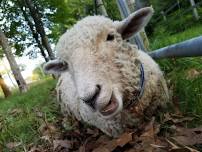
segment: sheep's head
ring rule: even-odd
[[[100,16],[93,16],[87,17],[80,21],[64,34],[60,39],[56,47],[58,59],[51,61],[45,65],[44,69],[48,73],[64,74],[67,72],[71,74],[73,83],[77,91],[77,95],[80,100],[78,101],[86,102],[85,106],[90,110],[97,113],[104,118],[111,118],[122,110],[125,103],[131,98],[134,91],[139,88],[137,78],[139,79],[140,73],[137,64],[136,51],[124,41],[140,30],[147,24],[153,13],[153,9],[149,7],[140,10],[134,13],[124,20],[120,22],[110,20],[110,19]],[[133,72],[138,70],[139,72]]]

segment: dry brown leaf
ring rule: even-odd
[[[42,118],[43,117],[43,113],[39,111],[37,111],[36,114],[37,117]]]
[[[187,79],[192,79],[196,78],[202,74],[202,72],[197,70],[198,69],[191,68],[193,69],[191,69],[187,71],[187,76],[186,74],[187,78],[186,76]]]
[[[199,152],[199,151],[187,146],[184,147],[190,150],[190,152]]]
[[[189,147],[181,147],[177,148],[169,150],[169,152],[200,152],[197,150],[193,149]]]
[[[104,135],[100,136],[96,141],[96,144],[99,145],[105,145],[111,140],[108,136]]]
[[[15,116],[16,116],[23,112],[23,110],[18,108],[15,108],[10,111],[9,112],[10,115]]]
[[[169,152],[200,152],[194,149],[189,147],[177,142],[178,141],[176,141],[178,145],[175,144],[169,140],[166,141],[170,144],[171,148],[170,147]]]
[[[125,145],[131,141],[132,141],[132,134],[134,133],[125,133],[121,135],[117,140],[117,146],[123,147]]]
[[[86,152],[91,151],[99,146],[101,144],[97,144],[95,140],[96,140],[93,136],[89,136],[85,141],[81,147],[80,145],[79,152]]]
[[[103,151],[110,152],[114,150],[118,147],[122,147],[131,141],[132,141],[132,137],[133,133],[125,133],[123,134],[117,139],[110,140],[110,141],[106,138],[104,137],[106,136],[100,136],[103,138],[98,139],[101,144],[102,145],[97,148],[92,151],[95,152],[99,152]],[[105,141],[106,140],[108,141]]]
[[[30,148],[28,152],[44,152],[39,148],[38,148],[35,146],[34,146]]]
[[[94,149],[93,152],[112,152],[107,149],[108,148],[103,147],[101,147]]]
[[[6,146],[8,149],[13,149],[21,145],[23,143],[19,142],[9,142],[11,143],[7,143]]]
[[[194,152],[194,151],[190,151],[190,150],[184,147],[179,147],[181,148],[175,148],[168,151],[171,152]],[[197,151],[195,151],[195,152],[196,152]]]
[[[167,147],[165,146],[153,144],[149,144],[154,148],[165,149]]]
[[[193,129],[185,128],[177,127],[176,129],[177,133],[176,134],[173,138],[174,140],[183,145],[187,145],[185,146],[189,145],[202,144],[202,128],[191,128]]]
[[[62,150],[66,149],[64,150],[70,150],[68,149],[72,148],[72,144],[71,141],[65,140],[53,140],[53,148],[55,152],[56,148],[58,150],[64,149]]]
[[[54,125],[50,123],[43,123],[39,128],[39,130],[43,136],[50,136],[54,134],[58,131],[56,127]]]
[[[153,144],[155,144],[155,138],[154,123],[154,117],[145,128],[144,132],[143,133],[140,137],[139,139],[141,142],[142,148],[146,150],[147,149],[149,151],[153,151],[154,148],[150,145]]]
[[[175,124],[180,123],[187,121],[191,121],[195,118],[191,117],[184,117],[180,115],[174,115],[167,113],[165,114],[164,115],[165,119],[163,121],[164,123],[170,121],[171,121]]]

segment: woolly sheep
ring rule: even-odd
[[[126,40],[139,31],[148,23],[153,13],[153,9],[150,6],[137,11],[122,21],[114,21],[102,16],[90,16],[83,19],[76,24],[70,29],[65,32],[60,38],[56,47],[57,55],[57,59],[49,62],[44,67],[45,72],[53,74],[60,74],[57,86],[58,99],[60,102],[62,110],[72,117],[97,127],[109,136],[116,137],[125,131],[129,128],[138,127],[145,116],[150,117],[159,106],[163,106],[168,100],[168,90],[162,73],[158,65],[144,52],[139,50],[135,45],[129,44]]]

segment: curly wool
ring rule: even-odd
[[[154,62],[150,56],[143,52],[138,50],[136,46],[128,43],[122,39],[120,34],[115,32],[117,24],[107,18],[100,16],[91,16],[85,18],[77,23],[74,27],[67,31],[60,39],[56,47],[58,57],[63,60],[67,61],[71,60],[73,61],[78,60],[84,64],[94,65],[93,69],[95,72],[99,72],[99,80],[109,82],[112,87],[118,88],[119,92],[122,92],[123,104],[125,104],[134,98],[134,92],[140,90],[140,70],[139,61],[143,64],[145,76],[145,81],[144,94],[135,106],[124,109],[118,114],[112,118],[107,119],[89,109],[84,102],[79,99],[77,87],[75,87],[74,76],[77,71],[74,68],[74,75],[70,72],[65,72],[61,74],[57,87],[58,95],[58,99],[61,105],[62,111],[69,116],[76,117],[76,119],[86,122],[97,127],[110,136],[117,136],[125,130],[132,123],[128,123],[128,119],[130,117],[132,122],[136,120],[136,119],[141,120],[147,113],[150,117],[156,108],[165,104],[168,99],[168,92],[163,75],[158,65]],[[114,32],[116,45],[106,47],[102,46],[102,37],[111,31]],[[91,70],[83,68],[82,70],[86,70],[86,73]],[[89,53],[85,50],[90,50],[90,55],[85,55]],[[124,120],[126,114],[128,118]],[[74,52],[78,50],[79,54]],[[79,62],[74,64],[75,67]],[[96,50],[103,50],[99,52]]]

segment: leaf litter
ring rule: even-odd
[[[39,119],[44,119],[38,129],[40,137],[38,144],[31,143],[31,144],[25,146],[26,152],[199,152],[197,145],[202,145],[202,127],[194,128],[186,128],[186,121],[192,121],[195,119],[191,117],[184,117],[183,115],[175,114],[168,113],[164,114],[164,119],[160,122],[159,122],[153,118],[148,122],[142,125],[141,128],[135,129],[124,133],[117,138],[112,138],[104,134],[98,129],[91,126],[88,126],[77,121],[71,119],[71,124],[66,117],[61,116],[57,120],[57,122],[47,122],[41,111],[36,111],[36,114],[39,115]],[[11,142],[5,145],[10,151],[15,151],[15,148],[22,146],[22,142]],[[14,110],[12,113],[13,114],[22,112],[19,110]],[[167,126],[166,134],[162,126],[168,125]],[[68,128],[69,124],[73,125]]]

